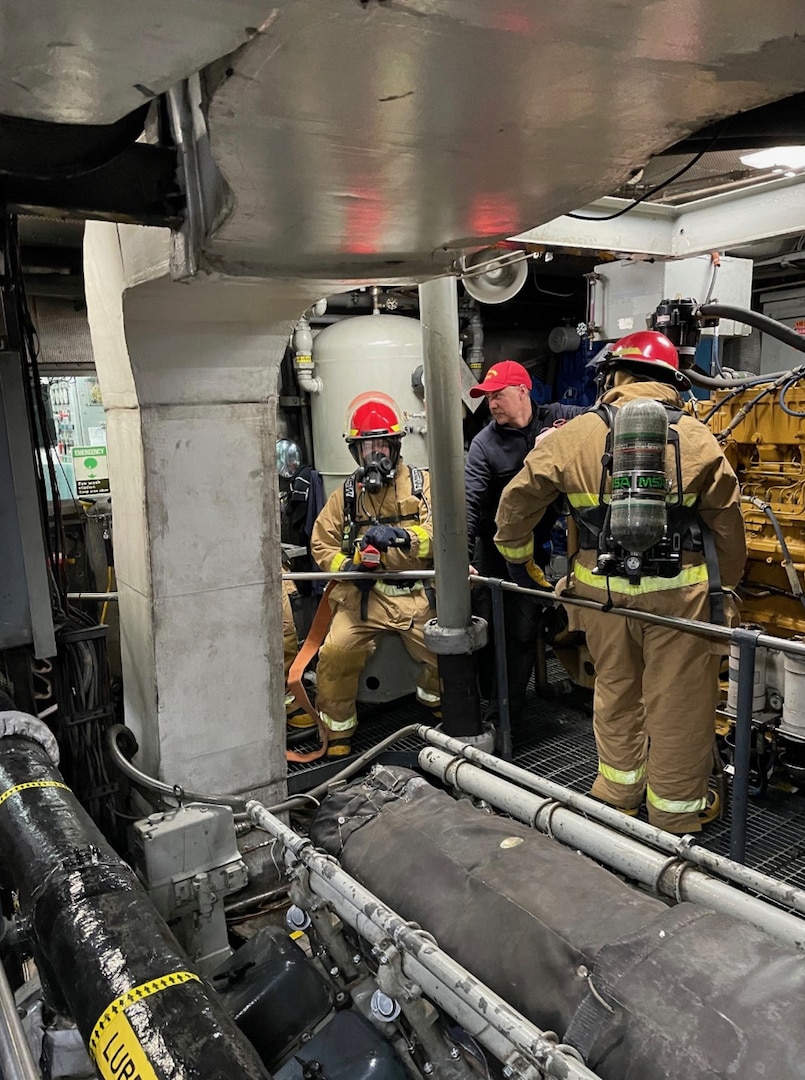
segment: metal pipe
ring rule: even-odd
[[[499,719],[497,737],[498,749],[501,757],[507,761],[512,761],[513,753],[507,662],[507,649],[505,635],[505,615],[502,590],[494,586],[490,589],[492,604],[493,627]]]
[[[734,760],[734,771],[732,787],[730,845],[730,857],[741,864],[745,861],[752,723],[752,707],[757,644],[761,631],[739,628],[734,631],[734,639],[739,648]]]
[[[535,792],[604,825],[608,828],[692,865],[805,916],[805,891],[690,843],[689,839],[670,834],[635,818],[628,817],[611,807],[485,752],[470,744],[447,736],[435,728],[422,726],[418,733],[427,743],[462,757],[486,771],[507,779],[527,790]]]
[[[15,999],[4,968],[0,962],[0,1075],[6,1080],[42,1080],[34,1061],[17,1010]]]
[[[498,583],[504,591],[511,591],[527,595],[539,603],[552,606],[560,602],[564,606],[573,606],[586,608],[686,632],[705,638],[729,643],[735,639],[736,630],[707,622],[657,614],[647,611],[617,607],[607,608],[601,603],[576,597],[541,592],[525,588],[508,581],[474,575],[471,580],[478,584]],[[805,659],[805,643],[761,633],[757,645],[783,652],[796,657]]]
[[[123,725],[117,724],[110,728],[107,737],[107,746],[115,766],[137,785],[155,793],[175,799],[181,798],[184,802],[200,802],[226,806],[243,811],[247,800],[243,797],[236,795],[222,795],[189,791],[179,785],[172,785],[159,780],[141,771],[123,755],[118,742],[119,737],[124,736],[131,739],[133,733]]]
[[[614,871],[651,888],[657,893],[680,902],[688,900],[750,923],[789,947],[805,951],[805,920],[783,911],[711,877],[690,865],[684,858],[670,858],[632,839],[618,834],[549,799],[522,790],[504,779],[486,774],[465,759],[428,746],[419,754],[419,764],[422,769],[461,791],[483,799],[497,808],[575,850],[580,850]]]
[[[607,607],[605,613],[634,619],[690,633],[700,637],[722,641],[728,644],[734,639],[735,630],[720,625],[634,609]],[[545,606],[574,606],[599,611],[605,611],[605,605],[596,601],[570,596],[531,590],[505,580],[473,574],[467,581],[473,585],[484,585],[524,595]],[[758,646],[774,649],[805,660],[805,643],[781,638],[768,634],[761,634],[758,640]],[[375,572],[363,574],[353,573],[334,574],[323,572],[293,572],[281,574],[283,580],[330,580],[337,577],[339,581],[362,577],[376,579],[384,575]],[[384,576],[422,578],[435,576],[435,571],[407,571]]]
[[[425,627],[425,643],[436,654],[441,688],[441,708],[444,730],[469,737],[484,737],[474,652],[485,640],[485,623],[472,617],[469,579],[469,565],[464,478],[464,452],[461,407],[461,372],[463,364],[458,335],[457,279],[447,276],[425,282],[419,287],[427,416],[427,437],[433,509],[433,550],[436,575],[436,618]]]
[[[267,1080],[268,1075],[256,1053],[195,970],[152,905],[132,870],[116,855],[53,766],[43,747],[27,737],[0,737],[0,840],[4,869],[17,893],[37,966],[56,997],[55,1006],[72,1016],[102,1077],[142,1076],[163,1080],[189,1075],[201,1080],[224,1076]]]
[[[67,594],[67,599],[80,601],[84,600],[89,601],[118,601],[118,592],[77,592]]]
[[[384,961],[383,951],[392,945],[400,953],[403,972],[421,987],[428,997],[448,1011],[458,1003],[460,1021],[474,1037],[504,1062],[513,1052],[521,1055],[543,1075],[560,1076],[572,1080],[594,1080],[596,1074],[549,1040],[543,1031],[524,1017],[436,945],[431,935],[405,920],[343,870],[335,858],[316,850],[309,839],[294,832],[256,801],[248,803],[248,812],[254,824],[280,840],[288,851],[307,869],[311,889],[333,906],[337,913],[380,951],[380,961]],[[391,958],[385,953],[385,963]]]
[[[436,578],[438,621],[442,627],[464,631],[470,623],[471,610],[468,580],[468,548],[464,478],[464,456],[461,407],[461,354],[458,332],[457,279],[448,275],[419,285],[420,310],[423,338],[423,354],[428,423],[427,437],[434,521],[433,549]]]
[[[387,578],[400,579],[398,578],[417,580],[434,578],[436,572],[432,570],[418,570],[414,571],[401,571],[397,572],[381,571],[364,572],[356,571],[334,573],[317,571],[299,572],[285,572],[281,574],[282,580],[299,581],[329,581],[335,579],[339,581],[348,581],[370,579],[375,580]]]
[[[666,206],[674,206],[704,197],[709,197],[713,195],[727,191],[756,186],[761,182],[779,179],[779,174],[770,171],[763,173],[754,173],[741,179],[727,181],[707,187],[678,191],[673,194],[652,199],[653,203]]]

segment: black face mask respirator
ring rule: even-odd
[[[391,458],[379,452],[374,451],[359,469],[357,473],[357,478],[364,486],[367,492],[371,494],[377,494],[385,484],[389,482],[393,476],[394,466]]]

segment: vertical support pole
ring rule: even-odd
[[[497,742],[499,755],[506,761],[512,761],[513,755],[507,661],[505,629],[504,598],[500,583],[489,585],[491,592],[493,620],[493,638],[494,642],[499,720]]]
[[[751,740],[752,706],[757,642],[761,631],[738,628],[733,633],[733,640],[739,645],[739,659],[733,780],[731,806],[730,858],[737,862],[745,863]]]
[[[543,609],[540,619],[536,647],[535,676],[535,687],[538,694],[544,695],[548,692],[549,686],[547,663],[547,657],[546,642],[544,634],[545,624],[545,610]]]
[[[475,664],[471,653],[484,643],[486,624],[471,615],[464,479],[464,453],[461,408],[461,356],[458,332],[457,281],[452,277],[443,277],[419,285],[427,417],[427,433],[434,527],[434,561],[436,573],[437,618],[426,628],[426,642],[437,656],[442,690],[443,731],[472,738],[480,736],[483,730]]]
[[[2,964],[0,962],[0,1072],[6,1080],[40,1080],[40,1074],[34,1062],[17,1010],[15,999]]]

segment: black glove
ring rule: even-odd
[[[549,583],[540,567],[532,559],[525,563],[518,564],[507,562],[507,567],[510,578],[516,585],[536,591],[553,591],[553,586]]]
[[[381,552],[386,552],[390,546],[405,550],[411,549],[411,538],[407,531],[401,528],[385,524],[371,525],[361,539],[361,545],[367,544],[374,546]]]

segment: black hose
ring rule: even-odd
[[[769,503],[757,497],[751,496],[742,496],[740,501],[754,505],[764,513],[771,523],[783,555],[783,567],[792,589],[792,595],[799,600],[805,608],[805,596],[797,575],[796,569],[779,522]]]
[[[805,337],[799,335],[792,329],[777,321],[750,309],[718,303],[703,304],[699,309],[699,314],[708,317],[720,317],[732,319],[757,329],[801,352],[805,352]]]
[[[36,963],[55,1005],[73,1016],[103,1078],[134,1077],[137,1073],[163,1080],[192,1076],[196,1080],[267,1080],[268,1075],[256,1053],[180,949],[131,869],[112,850],[39,744],[28,738],[10,736],[0,739],[0,847],[4,882],[16,890]]]
[[[788,415],[798,419],[805,418],[805,412],[792,409],[785,401],[785,396],[792,387],[803,378],[802,374],[793,376],[786,381],[780,389],[778,400],[781,409]]]
[[[268,812],[275,814],[290,810],[303,808],[306,802],[323,799],[335,785],[343,783],[361,770],[393,744],[420,731],[423,725],[411,723],[388,736],[379,743],[355,758],[334,776],[302,795],[293,796],[276,806],[267,808]]]
[[[736,397],[748,389],[758,385],[765,385],[766,389],[762,391],[754,401],[758,400],[767,394],[774,392],[781,387],[781,392],[783,396],[792,386],[805,377],[805,365],[788,371],[779,372],[730,383],[728,380],[709,380],[709,382],[723,382],[726,387],[733,387],[732,391],[714,405],[711,410],[700,420],[705,424],[709,422],[713,415]],[[782,402],[784,411],[790,411]]]
[[[719,442],[724,442],[733,430],[740,425],[751,411],[764,397],[768,396],[776,391],[776,384],[763,387],[752,399],[741,406],[741,407],[732,418],[725,429],[718,433],[716,437]],[[702,422],[706,423],[717,410],[715,407]]]

